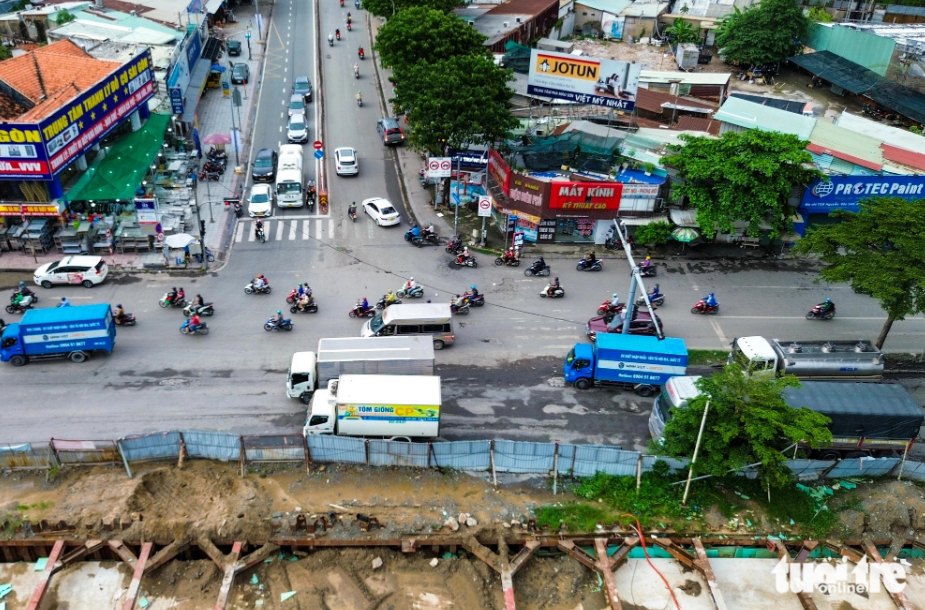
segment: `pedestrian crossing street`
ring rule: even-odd
[[[381,231],[377,231],[375,223],[371,219],[361,217],[355,222],[338,222],[327,216],[280,216],[262,220],[267,241],[306,241],[315,240],[330,241],[338,237],[366,238],[373,241]],[[256,241],[254,226],[255,219],[243,219],[238,221],[235,231],[235,243]],[[385,232],[384,235],[392,236],[392,232]]]

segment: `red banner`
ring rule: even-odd
[[[584,211],[615,211],[619,209],[622,192],[622,184],[613,182],[577,182],[553,181],[550,186],[549,208],[579,212]]]
[[[38,177],[48,173],[48,167],[46,161],[15,161],[5,160],[0,162],[0,175],[12,178],[27,177]]]
[[[493,148],[489,152],[489,157],[488,170],[492,176],[502,188],[505,195],[509,194],[511,171],[507,164],[500,155]]]

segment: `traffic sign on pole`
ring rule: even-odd
[[[492,202],[489,197],[481,197],[478,201],[478,217],[491,217],[491,212]]]
[[[313,144],[314,149],[319,150],[321,150],[323,146],[321,141],[319,140],[320,141],[315,141]]]
[[[314,152],[314,157],[317,159],[322,159],[324,155],[324,154],[323,150],[319,149]]]

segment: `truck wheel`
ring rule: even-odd
[[[15,355],[11,357],[10,362],[13,366],[17,366],[17,367],[25,365],[27,362],[26,357],[22,355]]]
[[[77,352],[73,352],[69,355],[70,361],[77,363],[81,363],[87,360],[87,354],[83,352],[78,351]]]
[[[575,383],[575,388],[582,390],[588,390],[591,386],[591,381],[585,378],[579,378]]]
[[[819,459],[829,461],[834,460],[838,460],[842,457],[840,452],[836,450],[826,450],[822,452],[821,451]]]
[[[444,341],[438,340],[434,340],[433,345],[435,350],[440,350],[444,349],[445,345]]]
[[[300,397],[301,402],[306,405],[310,403],[312,397],[312,393],[310,392],[304,392]]]
[[[646,398],[651,397],[656,395],[657,391],[655,387],[650,385],[640,385],[635,388],[635,393],[640,396]]]

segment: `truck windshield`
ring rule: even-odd
[[[378,313],[373,319],[370,324],[370,328],[373,333],[377,333],[382,329],[384,325],[383,318],[383,313]]]
[[[575,359],[575,351],[573,347],[568,353],[565,361],[567,365],[571,366]]]
[[[654,406],[663,421],[666,423],[670,420],[670,410],[671,402],[667,391],[667,387],[665,384],[656,400]]]
[[[747,355],[739,348],[738,343],[734,343],[732,353],[733,360],[742,367],[744,371],[752,373],[759,372],[771,369],[772,365],[771,361],[759,359],[749,359]]]

